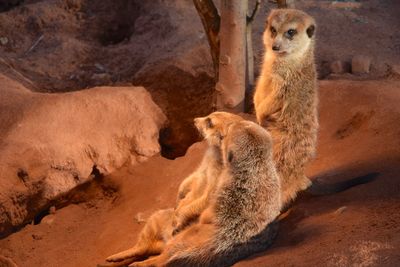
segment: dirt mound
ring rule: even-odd
[[[158,142],[160,130],[166,122],[165,116],[152,100],[148,92],[142,87],[99,87],[72,93],[54,94],[34,93],[0,75],[1,86],[0,91],[0,121],[2,126],[0,130],[0,183],[2,190],[0,196],[0,233],[4,235],[31,220],[40,212],[50,206],[52,201],[79,185],[92,179],[100,174],[108,174],[127,163],[136,164],[160,152],[160,147]]]

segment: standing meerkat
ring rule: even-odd
[[[295,198],[298,192],[304,190],[310,186],[311,182],[305,175],[305,165],[315,156],[318,127],[318,119],[317,108],[318,102],[316,76],[316,69],[314,61],[314,49],[316,24],[313,18],[300,10],[288,9],[278,9],[271,11],[266,23],[266,28],[263,35],[265,50],[264,60],[260,76],[257,83],[254,98],[255,111],[258,123],[270,131],[274,141],[274,159],[282,184],[282,206],[286,205]]]
[[[261,73],[257,82],[254,98],[254,105],[258,123],[270,131],[274,141],[274,159],[282,184],[282,207],[287,207],[290,202],[296,198],[298,192],[304,190],[314,195],[324,195],[339,192],[360,184],[372,181],[379,173],[372,173],[332,184],[327,184],[316,179],[312,182],[305,176],[305,166],[314,157],[316,150],[318,126],[318,115],[317,111],[318,101],[316,74],[316,69],[314,61],[314,52],[316,23],[312,17],[302,11],[293,9],[278,9],[272,10],[266,21],[266,26],[263,36],[265,52]]]
[[[234,122],[244,120],[239,116],[225,112],[214,112],[208,116],[194,119],[195,126],[207,142],[208,147],[200,165],[196,170],[183,181],[179,187],[177,201],[177,206],[175,210],[171,209],[161,210],[154,213],[147,221],[144,227],[140,233],[136,245],[129,249],[108,257],[106,260],[111,263],[101,266],[124,266],[134,261],[143,260],[151,256],[160,254],[163,250],[166,243],[174,235],[180,231],[189,224],[197,219],[210,203],[210,199],[217,185],[217,178],[221,174],[223,166],[221,147],[221,141],[226,131],[228,125]]]
[[[276,234],[276,225],[274,221],[280,213],[280,181],[273,160],[271,138],[267,131],[255,123],[248,121],[238,121],[227,126],[226,133],[222,137],[222,156],[224,163],[224,168],[217,180],[218,184],[210,205],[201,215],[198,223],[189,226],[170,240],[160,255],[141,262],[136,262],[131,265],[136,267],[149,266],[229,266],[241,259],[263,250],[270,245]]]

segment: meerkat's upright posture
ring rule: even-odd
[[[210,205],[201,216],[199,222],[189,226],[179,233],[168,242],[164,251],[160,255],[141,262],[135,262],[130,266],[228,266],[241,259],[266,248],[272,241],[276,232],[274,221],[280,212],[280,181],[272,157],[272,144],[270,136],[263,128],[252,122],[246,121],[238,121],[227,126],[222,137],[222,156],[224,163],[224,168],[218,179],[218,184]]]
[[[305,175],[305,166],[314,156],[316,148],[318,125],[317,105],[318,103],[316,77],[316,70],[314,61],[315,23],[314,19],[302,11],[291,9],[278,9],[271,11],[266,23],[266,28],[263,35],[263,40],[265,47],[265,53],[261,73],[257,83],[254,98],[255,111],[258,123],[270,131],[274,141],[274,159],[282,184],[282,204],[285,205],[295,198],[298,192],[308,188],[312,183]]]
[[[192,221],[195,221],[204,210],[209,206],[212,195],[216,188],[217,180],[222,171],[223,165],[221,147],[221,142],[228,126],[232,123],[243,120],[240,116],[224,112],[214,112],[208,116],[195,119],[195,126],[207,142],[208,147],[200,165],[193,173],[182,182],[178,190],[177,205],[176,210],[170,209],[157,211],[149,218],[141,232],[135,246],[127,250],[108,257],[107,261],[115,263],[104,266],[123,266],[134,261],[146,259],[150,256],[160,254],[163,250],[166,243],[172,236],[180,231]]]

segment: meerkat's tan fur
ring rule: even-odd
[[[254,95],[254,105],[258,123],[270,131],[274,142],[274,159],[282,184],[282,206],[286,205],[295,198],[298,192],[304,190],[310,186],[311,182],[305,175],[305,166],[314,156],[316,149],[318,122],[317,106],[318,102],[315,64],[314,61],[315,23],[314,19],[302,11],[291,9],[272,10],[268,18],[263,36],[265,51],[264,60]]]
[[[246,121],[238,121],[223,127],[222,132],[227,132],[222,135],[222,156],[224,164],[223,170],[218,178],[217,187],[211,200],[210,206],[201,215],[198,223],[190,225],[168,242],[164,250],[160,255],[141,262],[135,262],[130,266],[229,266],[239,259],[260,251],[270,244],[273,238],[274,234],[269,227],[280,213],[280,181],[272,157],[272,144],[270,135],[263,128],[252,122]]]
[[[196,220],[200,215],[210,204],[210,199],[217,185],[217,179],[222,171],[223,165],[221,149],[221,141],[228,125],[234,122],[244,120],[239,116],[224,112],[214,112],[208,116],[195,119],[195,126],[207,142],[208,147],[200,165],[193,173],[182,182],[178,190],[177,205],[176,210],[170,209],[157,211],[147,220],[146,224],[139,235],[138,241],[134,247],[111,256],[106,259],[110,262],[115,262],[115,264],[106,266],[124,266],[128,263],[138,260],[143,260],[150,256],[159,254],[162,252],[167,241],[171,239],[172,235],[180,231],[192,221]],[[204,214],[204,218],[208,217]]]

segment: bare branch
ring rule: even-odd
[[[34,43],[24,54],[25,55],[29,54],[40,42],[43,38],[44,38],[43,33]]]
[[[257,0],[255,4],[255,6],[251,15],[249,16],[247,16],[247,23],[252,23],[260,7],[261,0]]]
[[[214,4],[212,0],[192,0],[200,17],[209,42],[213,63],[215,75],[215,80],[218,80],[219,56],[220,52],[219,29],[220,31],[220,17],[217,9]]]

